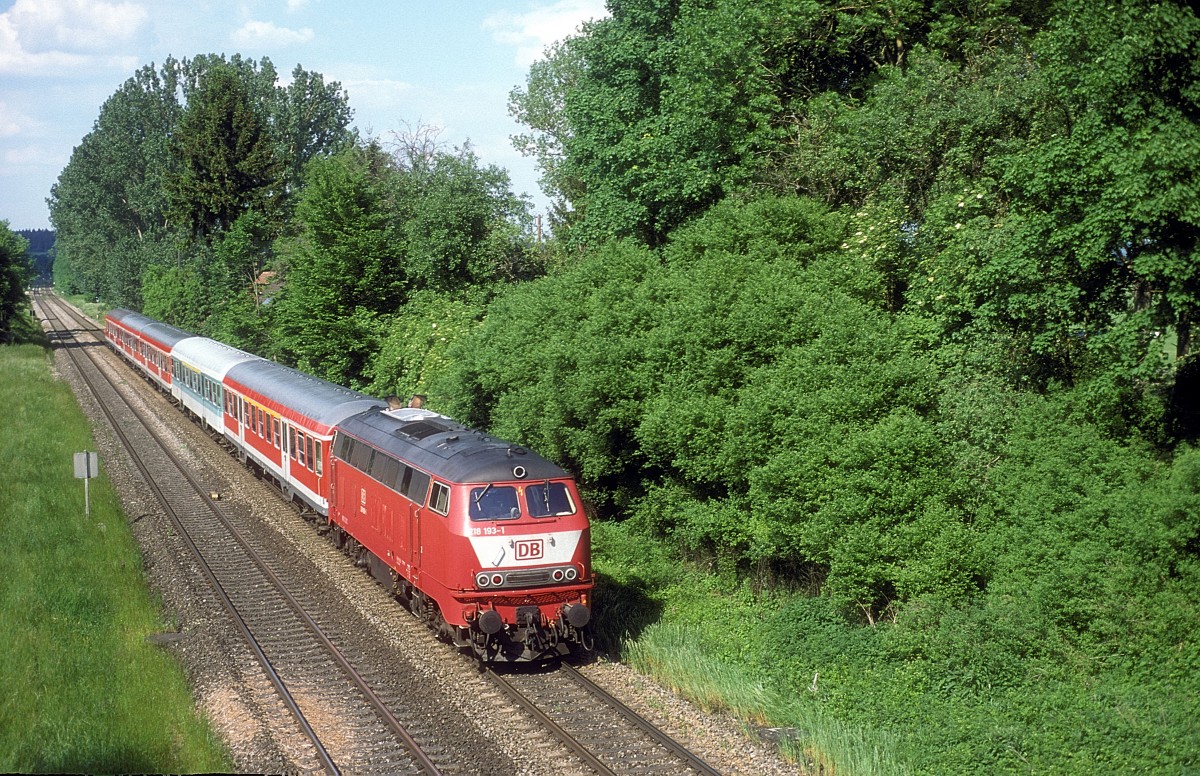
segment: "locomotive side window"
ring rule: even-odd
[[[525,492],[526,503],[529,514],[534,517],[543,517],[569,515],[575,513],[575,508],[565,484],[557,482],[546,482],[526,487]]]
[[[335,436],[334,451],[334,455],[338,458],[345,461],[349,461],[350,453],[355,441],[350,437],[339,432]]]
[[[429,505],[435,512],[444,515],[448,515],[450,492],[448,486],[438,482],[434,482],[432,492],[430,496]]]
[[[399,461],[392,457],[377,451],[372,462],[370,474],[376,480],[389,486],[394,483],[400,471],[401,465]]]
[[[349,461],[352,466],[361,472],[368,473],[371,471],[371,461],[375,450],[367,444],[355,444],[352,449]]]
[[[424,504],[426,494],[429,489],[430,476],[420,471],[406,467],[411,474],[411,478],[409,479],[402,492],[407,497],[418,504]],[[448,489],[446,492],[446,499],[448,504]]]
[[[520,509],[516,489],[511,486],[495,486],[490,484],[485,486],[473,488],[470,493],[469,513],[472,520],[478,521],[485,520],[496,520],[515,519],[520,516]]]

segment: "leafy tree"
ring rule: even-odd
[[[190,60],[167,59],[159,69],[145,65],[105,103],[92,131],[81,142],[51,192],[51,218],[57,229],[56,284],[135,309],[142,306],[141,281],[152,264],[179,265],[183,254],[201,262],[208,256],[194,237],[216,242],[247,208],[269,217],[267,202],[277,205],[276,219],[286,218],[286,198],[296,191],[299,171],[309,159],[345,145],[350,111],[339,85],[297,68],[287,89],[276,85],[277,75],[268,59],[257,63],[236,56],[202,55]],[[267,217],[256,228],[270,233],[258,243],[268,246],[281,229],[281,221]],[[252,288],[209,287],[212,300],[231,298]],[[220,281],[228,273],[200,268]],[[222,127],[222,110],[231,123]],[[195,194],[197,201],[181,201]]]
[[[777,169],[791,157],[797,166],[813,167],[812,184],[869,186],[869,181],[844,180],[859,173],[838,156],[852,152],[852,144],[829,132],[829,106],[848,113],[870,92],[880,73],[904,71],[911,51],[933,41],[955,64],[976,58],[981,51],[1013,46],[1027,25],[1041,23],[1046,11],[1023,3],[993,3],[966,17],[953,4],[892,2],[859,6],[831,3],[658,0],[625,0],[610,5],[611,17],[588,25],[580,35],[549,51],[547,60],[531,70],[526,90],[512,93],[511,112],[535,131],[518,139],[524,151],[537,155],[548,180],[575,213],[566,218],[578,240],[593,241],[607,235],[631,236],[655,246],[674,228],[726,196],[762,183],[795,192],[795,180]],[[947,144],[940,138],[920,155],[937,154]],[[818,161],[841,162],[841,169],[825,170]],[[927,122],[911,127],[917,132],[931,129]],[[887,118],[899,125],[901,113]]]
[[[178,175],[169,179],[167,189],[173,210],[195,236],[211,241],[220,233],[230,228],[241,214],[251,211],[269,212],[282,187],[282,171],[267,117],[252,100],[250,90],[232,67],[218,66],[204,74],[171,138],[171,152],[178,165]]]
[[[469,146],[449,151],[403,143],[396,154],[395,161],[400,174],[396,177],[395,210],[403,225],[404,269],[408,285],[413,290],[428,289],[441,292],[526,278],[537,273],[537,264],[532,257],[532,244],[522,226],[528,223],[528,204],[513,193],[507,171],[493,165],[483,166]]]
[[[381,333],[379,315],[394,312],[405,296],[405,275],[397,224],[390,202],[396,172],[389,157],[375,144],[314,160],[309,166],[306,185],[296,205],[297,234],[281,241],[277,250],[284,267],[286,286],[275,311],[275,324],[284,356],[304,370],[341,384],[358,386]]]
[[[1103,9],[1084,3],[1064,2],[1036,45],[1044,76],[1053,88],[1055,114],[1062,128],[1028,153],[1014,159],[1007,180],[1028,219],[1044,214],[1039,243],[1052,247],[1072,276],[1080,305],[1098,305],[1108,315],[1133,309],[1151,310],[1154,325],[1171,327],[1176,335],[1176,357],[1189,354],[1191,324],[1200,303],[1200,263],[1196,262],[1200,204],[1196,148],[1200,150],[1200,20],[1191,4],[1134,2]]]
[[[281,157],[285,161],[288,192],[298,191],[303,184],[304,168],[311,159],[339,152],[352,142],[352,133],[348,130],[353,114],[348,102],[348,97],[338,82],[326,82],[321,74],[304,70],[298,65],[293,70],[291,83],[285,88],[277,88],[275,97],[276,105],[272,115]]]
[[[409,397],[414,394],[429,395],[435,406],[445,406],[447,397],[435,394],[434,378],[452,367],[452,350],[459,339],[469,334],[478,323],[483,313],[483,305],[459,299],[454,296],[425,290],[413,293],[398,313],[387,323],[378,354],[374,357],[368,371],[371,382],[368,390],[372,395]]]
[[[116,304],[140,307],[140,281],[147,257],[153,257],[170,226],[163,181],[174,167],[166,144],[182,110],[177,94],[181,63],[169,58],[160,71],[145,65],[105,102],[91,132],[83,138],[50,193],[50,217],[57,231],[55,273],[56,281],[68,290],[105,298]]]
[[[11,343],[14,320],[23,310],[26,304],[25,287],[30,272],[26,257],[28,241],[9,229],[9,221],[0,221],[0,343]]]

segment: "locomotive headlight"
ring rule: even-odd
[[[476,583],[478,587],[483,588],[488,587],[490,583],[489,575],[486,573],[479,573],[476,577]]]
[[[565,574],[565,578],[569,581],[573,581],[578,578],[578,573],[577,569],[573,566],[566,568]]]
[[[553,581],[558,582],[563,581],[565,574],[562,569],[554,569],[551,575]]]
[[[491,575],[490,581],[492,585],[497,586],[501,586],[504,582],[504,575],[497,573]]]

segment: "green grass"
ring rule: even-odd
[[[593,559],[598,578],[595,615],[598,645],[707,709],[726,709],[756,728],[784,728],[784,749],[794,760],[841,774],[991,774],[1196,773],[1200,758],[1200,640],[1182,622],[1199,622],[1194,571],[1187,571],[1142,612],[1159,637],[1125,654],[1088,644],[1053,643],[1021,630],[1037,617],[1028,601],[980,601],[954,609],[902,610],[898,621],[869,626],[850,623],[825,600],[804,594],[752,590],[745,584],[671,557],[658,542],[638,535],[626,524],[597,523],[593,527]]]
[[[164,629],[160,608],[149,592],[141,572],[141,560],[101,461],[101,477],[91,481],[91,519],[85,519],[83,482],[73,478],[72,453],[95,448],[88,425],[67,386],[50,375],[51,358],[31,327],[21,334],[26,343],[0,348],[0,525],[5,547],[0,572],[0,737],[0,772],[189,772],[228,771],[232,762],[208,725],[198,717],[182,669],[166,652],[146,642],[146,636]]]

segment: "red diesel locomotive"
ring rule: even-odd
[[[162,324],[138,314],[116,309],[108,314],[106,332],[115,349],[233,446],[239,456],[275,480],[286,495],[317,512],[334,542],[444,637],[484,661],[535,661],[568,654],[574,644],[590,649],[590,596],[592,588],[589,525],[574,481],[563,469],[534,453],[462,425],[445,416],[420,408],[390,408],[382,401],[174,328],[161,379],[157,362],[163,360]],[[145,353],[160,353],[148,367]]]

